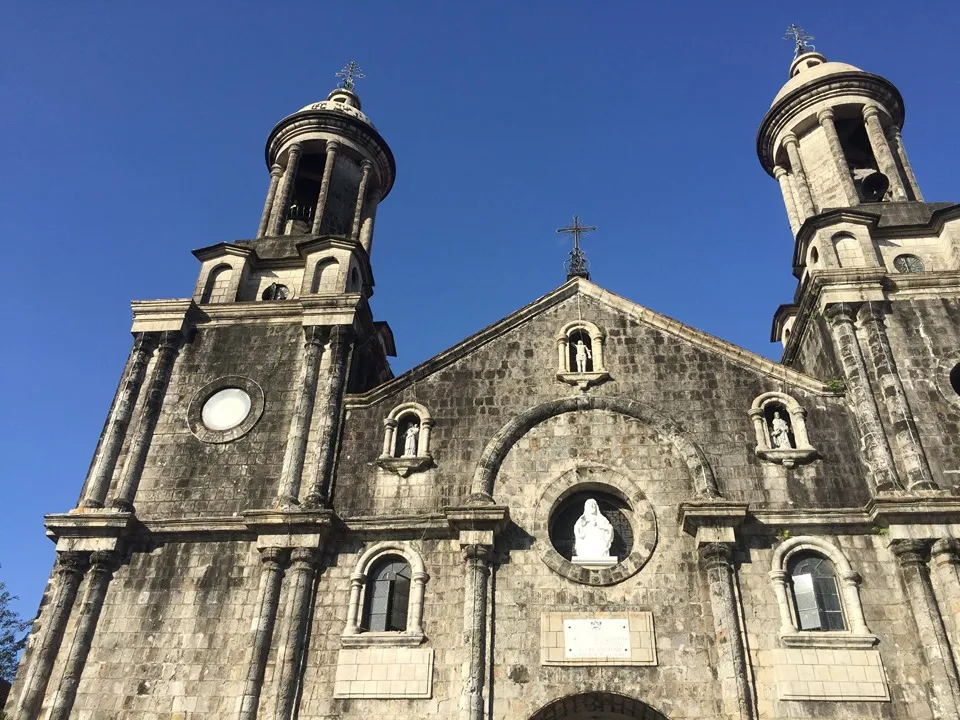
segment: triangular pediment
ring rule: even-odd
[[[617,295],[583,278],[574,278],[547,294],[391,380],[363,394],[351,396],[350,403],[364,405],[381,399],[430,376],[487,344],[492,342],[578,294],[594,300],[615,312],[680,339],[688,344],[767,378],[820,395],[834,395],[819,380],[704,332]]]

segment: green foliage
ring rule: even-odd
[[[872,533],[877,536],[884,537],[889,535],[889,528],[881,526],[872,526]]]
[[[836,393],[843,393],[846,389],[846,380],[843,378],[834,378],[824,382],[824,386],[828,391]]]
[[[793,533],[788,529],[781,529],[777,531],[776,536],[778,542],[783,542],[791,538]]]
[[[30,626],[30,622],[24,622],[11,607],[11,603],[17,599],[7,591],[4,583],[0,580],[0,678],[12,682],[17,669],[19,655],[26,642],[26,631]],[[3,716],[0,712],[0,720],[3,720]]]

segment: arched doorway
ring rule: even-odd
[[[619,694],[603,692],[588,692],[563,697],[548,704],[531,716],[531,720],[669,720],[665,716],[642,701]]]

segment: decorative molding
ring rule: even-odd
[[[262,388],[251,379],[236,375],[229,375],[215,379],[198,390],[190,401],[186,415],[186,421],[191,432],[201,443],[220,444],[233,441],[247,434],[259,420],[263,413],[265,405],[265,398]],[[237,426],[223,431],[210,429],[202,423],[202,409],[207,400],[219,391],[227,388],[236,388],[242,390],[249,396],[251,404],[248,414]]]
[[[872,634],[855,634],[845,631],[811,631],[807,632],[780,633],[779,637],[784,647],[791,648],[833,648],[868,649],[879,643],[879,638]]]
[[[584,391],[591,387],[597,386],[611,379],[609,372],[586,372],[582,373],[574,372],[557,372],[556,377],[563,382],[576,386],[581,390]]]

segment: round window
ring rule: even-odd
[[[202,408],[201,415],[202,422],[208,429],[216,431],[225,431],[237,427],[246,419],[250,412],[252,403],[250,397],[244,390],[237,388],[225,388],[216,392],[207,399]]]
[[[909,254],[903,254],[895,257],[893,262],[896,270],[903,274],[911,274],[924,272],[924,264],[920,258],[915,255]]]

